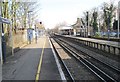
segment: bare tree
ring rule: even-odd
[[[113,29],[112,26],[112,22],[114,15],[115,17],[114,13],[115,9],[116,9],[113,3],[107,4],[109,3],[104,3],[102,7],[103,13],[103,18],[104,20],[103,25],[103,29],[106,30],[112,30]]]

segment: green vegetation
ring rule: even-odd
[[[114,12],[116,8],[113,4],[113,3],[110,4],[104,3],[102,8],[103,12],[103,17],[104,21],[103,26],[104,28],[102,29],[109,30],[107,29],[112,30],[113,29],[112,26],[112,20],[114,16],[115,18]]]
[[[94,10],[93,15],[93,20],[92,24],[93,30],[94,36],[97,31],[98,33],[98,23],[97,22],[98,12]]]
[[[112,20],[115,19],[116,12],[115,12],[117,8],[116,7],[113,2],[110,3],[104,3],[99,7],[94,8],[86,12],[84,12],[84,16],[80,19],[82,19],[82,24],[83,22],[84,27],[87,27],[88,24],[89,27],[87,28],[91,31],[89,31],[91,35],[91,36],[98,37],[103,37],[99,35],[101,34],[95,33],[98,32],[107,32],[108,30],[113,31],[114,30],[112,25],[114,21]],[[86,13],[89,12],[89,14]]]

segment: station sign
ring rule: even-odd
[[[16,2],[37,2],[39,0],[13,0]],[[10,0],[3,0],[3,2],[8,2]]]
[[[0,21],[1,23],[10,24],[11,23],[10,20],[7,19],[0,16]]]

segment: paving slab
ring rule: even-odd
[[[50,39],[46,38],[46,42],[44,51],[42,65],[41,67],[40,78],[38,79],[43,80],[61,80],[61,79],[57,66],[53,53],[50,45],[49,40]]]
[[[3,63],[2,74],[3,77],[1,78],[4,80],[35,80],[36,78],[36,76],[37,72],[40,59],[43,47],[43,42],[44,44],[45,39],[47,39],[46,41],[43,58],[43,62],[41,68],[40,79],[38,80],[61,80],[60,75],[58,70],[57,65],[54,58],[52,50],[49,43],[48,37],[44,36],[42,36],[38,39],[38,43],[33,42],[30,44],[22,48],[17,52],[16,51],[15,55],[8,58],[7,57],[7,61],[4,65]]]

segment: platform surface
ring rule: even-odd
[[[38,39],[38,43],[33,42],[30,44],[22,48],[17,52],[16,52],[14,56],[9,56],[11,57],[7,58],[7,61],[4,65],[3,63],[2,76],[3,76],[2,79],[5,80],[36,80],[36,76],[38,71],[38,66],[40,65],[40,69],[39,72],[41,72],[37,75],[39,75],[39,79],[37,80],[61,80],[57,65],[52,51],[48,37],[44,35],[45,36],[42,36]],[[41,55],[43,55],[42,59],[41,56]],[[41,66],[40,63],[39,62],[41,61]]]
[[[120,49],[120,42],[116,42],[112,41],[102,40],[90,38],[86,38],[82,37],[71,36],[65,35],[67,37],[76,38],[82,40],[94,42],[102,44],[111,45],[109,46],[119,47]]]

